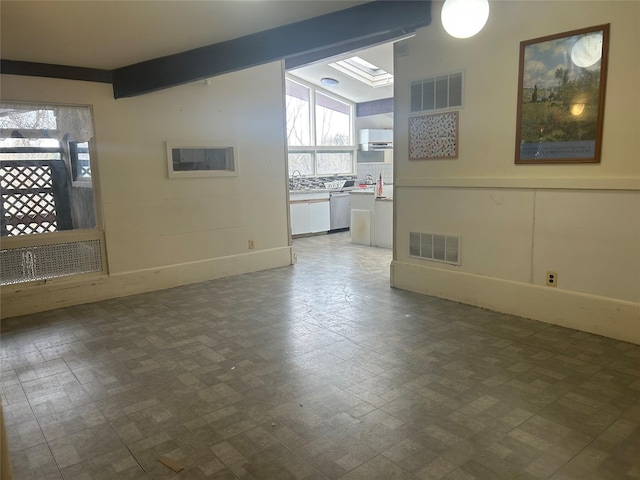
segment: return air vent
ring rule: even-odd
[[[444,74],[415,81],[411,83],[410,103],[411,109],[411,113],[424,112],[438,110],[463,108],[463,89],[464,77],[462,71],[458,71]]]
[[[99,272],[103,270],[101,243],[99,239],[89,240],[0,250],[0,284],[5,285],[93,272]]]
[[[410,232],[409,245],[409,256],[455,265],[460,265],[460,235],[448,235],[425,233]]]

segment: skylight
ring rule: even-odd
[[[357,56],[329,64],[329,66],[373,88],[389,85],[393,84],[393,75]]]
[[[365,60],[357,56],[355,56],[345,60],[345,61],[351,65],[362,70],[374,75],[381,73],[386,73],[386,72],[373,64],[368,62]]]

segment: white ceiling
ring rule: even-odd
[[[139,62],[212,44],[354,6],[366,2],[342,0],[149,0],[85,0],[79,1],[57,0],[36,1],[22,0],[0,0],[0,52],[3,59],[105,69],[109,70]],[[393,86],[372,88],[327,66],[327,61],[291,72],[310,83],[319,84],[319,79],[328,76],[338,79],[341,84],[329,90],[354,102],[392,97]],[[393,47],[390,43],[358,52],[357,55],[389,72],[393,73]],[[351,53],[330,60],[346,58],[355,54]]]
[[[351,101],[357,103],[393,97],[393,85],[373,88],[338,71],[328,65],[329,63],[356,55],[386,71],[393,74],[393,43],[388,43],[336,57],[311,65],[288,71],[292,74],[308,82],[321,87]],[[324,77],[330,77],[338,80],[339,84],[333,87],[321,86],[320,79]]]
[[[145,0],[141,1],[125,0],[40,1],[18,0],[1,0],[0,5],[0,51],[3,59],[106,69],[111,69],[212,44],[354,6],[366,1],[332,0]]]

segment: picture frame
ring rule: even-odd
[[[515,156],[515,164],[599,163],[601,158],[610,24],[604,24],[528,40],[520,43]]]
[[[238,166],[236,148],[232,146],[218,146],[188,142],[180,142],[166,141],[168,178],[227,177],[238,175]]]
[[[459,118],[458,111],[445,112],[409,117],[409,160],[423,160],[454,159],[458,159],[459,131]]]

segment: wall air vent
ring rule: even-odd
[[[410,103],[411,113],[425,112],[438,110],[463,108],[464,75],[462,71],[457,71],[423,79],[411,82]]]
[[[103,271],[102,252],[101,240],[97,239],[6,249],[0,250],[0,285],[7,285],[79,274]]]
[[[461,242],[460,235],[450,235],[410,232],[409,239],[409,256],[433,261],[456,265],[460,265],[460,254]]]

